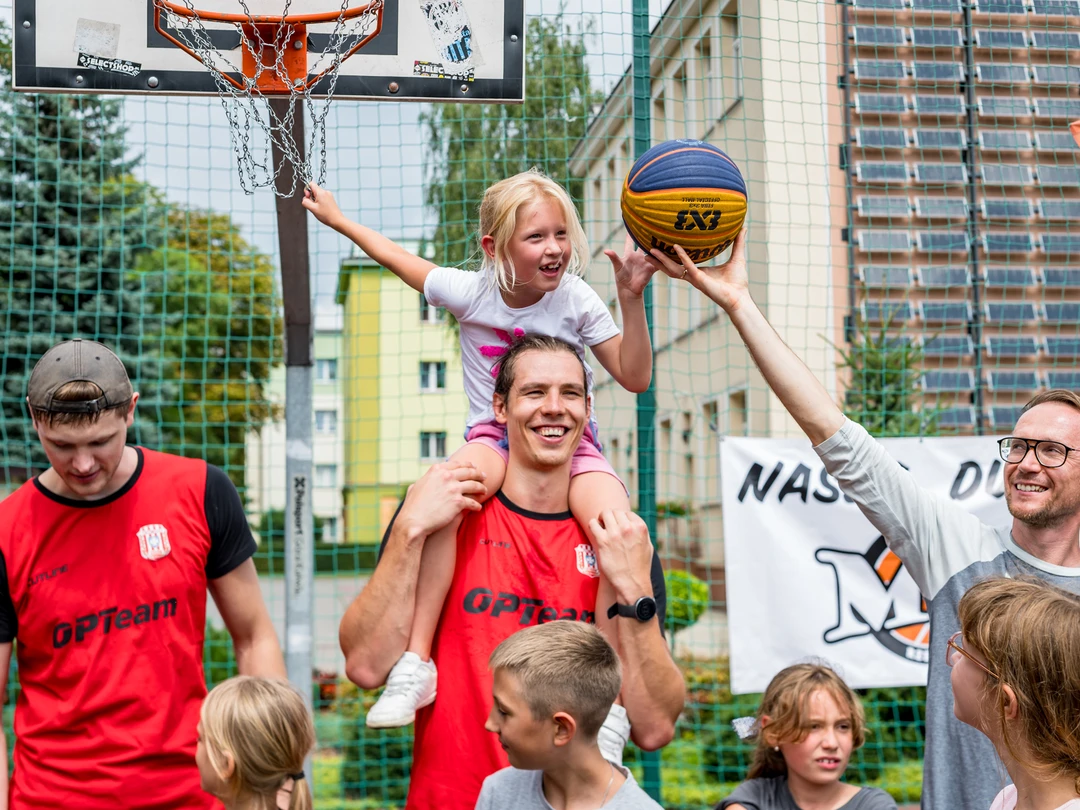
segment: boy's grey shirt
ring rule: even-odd
[[[922,807],[928,810],[980,810],[988,808],[1008,778],[989,738],[954,717],[950,669],[946,662],[946,642],[959,628],[957,609],[960,598],[974,583],[993,576],[1036,576],[1069,592],[1080,593],[1080,569],[1047,564],[1015,545],[1009,527],[990,527],[945,497],[926,491],[862,426],[848,420],[834,435],[814,448],[826,467],[903,562],[927,601],[931,630],[926,712],[926,737]]]
[[[524,770],[508,767],[486,778],[476,805],[476,810],[553,810],[543,794],[542,785],[543,771]],[[650,798],[637,784],[627,769],[619,768],[627,778],[623,785],[608,800],[603,806],[604,810],[663,810],[660,805]]]

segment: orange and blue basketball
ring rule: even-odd
[[[623,221],[632,239],[644,251],[656,247],[675,258],[674,244],[682,245],[693,262],[703,262],[717,256],[732,243],[742,227],[747,209],[746,185],[736,164],[719,148],[698,140],[671,140],[652,147],[635,162],[624,182],[621,199]]]

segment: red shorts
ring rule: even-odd
[[[623,483],[597,445],[591,424],[587,425],[571,462],[571,478],[582,473],[599,472],[607,473]],[[505,427],[496,422],[488,422],[475,425],[466,433],[466,440],[483,444],[498,452],[506,463],[509,459],[509,455]]]

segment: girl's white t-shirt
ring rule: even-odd
[[[1017,791],[1015,785],[1009,784],[997,795],[992,804],[990,810],[1015,810],[1017,802]],[[1080,798],[1071,800],[1060,806],[1057,810],[1080,810]]]
[[[541,334],[559,338],[573,345],[584,362],[586,346],[593,347],[621,333],[600,296],[580,277],[565,273],[556,290],[546,294],[534,305],[515,309],[506,305],[495,283],[492,270],[470,271],[440,266],[429,271],[424,288],[424,295],[429,304],[446,308],[459,322],[464,384],[469,403],[467,429],[494,419],[492,404],[495,378],[501,357],[515,339],[527,334]],[[591,392],[593,380],[592,369],[586,364],[587,384]]]

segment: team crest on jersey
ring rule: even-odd
[[[153,561],[167,556],[171,550],[167,529],[163,524],[148,524],[138,530],[137,535],[139,540],[141,556],[145,559]]]
[[[595,553],[590,544],[580,544],[575,547],[577,569],[582,574],[594,578],[600,576]]]

